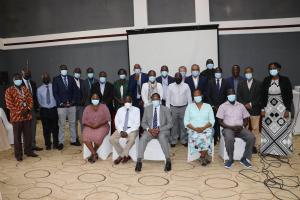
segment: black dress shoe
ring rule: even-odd
[[[38,151],[42,151],[44,149],[42,148],[41,148],[37,146],[35,147],[31,150]]]
[[[61,150],[65,147],[64,146],[63,144],[59,144],[57,147],[58,150]]]
[[[47,150],[51,150],[51,146],[47,146],[46,149]]]
[[[164,171],[166,172],[171,171],[171,162],[169,161],[167,161],[165,165],[165,167]]]
[[[21,155],[20,157],[16,157],[16,160],[20,162],[24,160],[23,159]]]
[[[81,146],[81,143],[79,141],[75,141],[77,142],[70,143],[71,145],[76,146]]]
[[[137,162],[136,165],[135,170],[136,172],[140,172],[142,168],[142,162]]]
[[[257,154],[258,152],[256,147],[253,147],[252,154]]]
[[[171,144],[171,146],[173,149],[176,145],[177,144]]]
[[[25,154],[29,157],[38,157],[38,155],[36,153],[32,152],[27,154]]]

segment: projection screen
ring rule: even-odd
[[[209,57],[214,60],[215,66],[218,66],[218,25],[207,25],[203,26],[194,26],[172,27],[147,29],[127,30],[128,38],[129,58],[131,75],[133,72],[133,65],[137,63],[142,66],[142,71],[146,73],[153,68],[157,73],[158,77],[160,74],[160,67],[166,64],[169,68],[169,74],[173,76],[178,71],[178,67],[182,65],[188,67],[188,74],[190,74],[190,68],[192,64],[198,64],[201,68],[202,72],[205,68],[206,61]]]

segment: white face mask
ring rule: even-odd
[[[125,108],[129,109],[127,108],[130,108],[132,105],[132,103],[127,102],[124,104]]]
[[[81,74],[79,73],[74,73],[74,77],[78,79],[80,78]]]
[[[141,69],[134,69],[135,74],[139,74],[141,71]]]

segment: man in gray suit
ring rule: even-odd
[[[138,157],[135,170],[136,172],[140,172],[142,167],[142,161],[147,144],[153,139],[158,139],[159,142],[164,153],[166,158],[165,171],[171,171],[171,165],[169,144],[170,130],[172,127],[172,119],[170,111],[166,106],[160,105],[160,95],[157,93],[155,93],[151,96],[152,104],[145,108],[143,117],[141,125],[144,130],[144,132],[141,137],[139,142],[138,149]]]

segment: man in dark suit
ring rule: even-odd
[[[239,82],[243,81],[244,79],[245,81],[245,78],[241,76],[240,75],[240,66],[238,65],[233,65],[232,68],[232,76],[228,78],[227,77],[227,81],[229,85],[230,89],[234,89],[236,94],[237,95],[238,95],[238,91],[237,89]]]
[[[87,77],[84,81],[83,87],[83,91],[84,105],[86,106],[90,104],[91,102],[91,92],[93,84],[97,82],[97,80],[95,78],[94,69],[90,67],[86,70]]]
[[[204,101],[206,101],[206,96],[207,82],[207,78],[201,75],[200,74],[200,69],[199,65],[195,64],[193,64],[191,68],[191,73],[193,74],[185,79],[185,84],[186,82],[189,86],[191,91],[192,98],[193,96],[193,94],[196,89],[200,89],[201,90],[204,97]]]
[[[148,82],[148,75],[142,72],[141,71],[141,67],[139,64],[135,64],[134,67],[134,74],[129,77],[129,93],[131,94],[133,102],[133,106],[135,106],[139,108],[141,112],[142,113],[144,107],[141,94],[142,85],[147,82]],[[142,114],[141,115],[142,118]]]
[[[209,80],[214,79],[214,63],[212,59],[207,59],[206,64],[206,69],[200,73],[202,74],[201,75],[205,77]]]
[[[31,94],[33,99],[33,109],[31,110],[32,118],[31,124],[32,124],[31,128],[32,136],[32,146],[33,150],[38,151],[44,150],[36,145],[36,112],[38,111],[39,105],[37,99],[37,90],[36,81],[35,83],[32,79],[31,81],[31,71],[27,68],[29,67],[24,67],[21,72],[22,74],[22,78],[23,82],[22,85],[27,87]]]
[[[207,96],[208,102],[212,107],[214,111],[215,116],[220,105],[224,103],[227,99],[227,91],[229,88],[229,86],[227,82],[223,77],[222,79],[222,68],[218,67],[215,69],[214,78],[215,79],[211,79],[208,84]],[[215,133],[214,136],[214,142],[216,145],[220,137],[220,126],[217,120],[216,119],[214,126]]]
[[[78,129],[77,122],[79,121],[81,129],[81,133],[82,133],[83,127],[82,123],[82,119],[84,107],[85,102],[84,93],[84,80],[80,78],[81,76],[81,69],[79,68],[75,68],[73,72],[74,72],[74,80],[76,84],[76,94],[77,92],[75,104],[76,108],[76,128],[77,140],[75,141],[79,142]]]
[[[68,75],[68,69],[66,65],[60,65],[60,75],[59,75],[53,79],[53,94],[57,104],[57,108],[59,120],[59,144],[57,147],[58,150],[62,150],[64,147],[64,130],[67,117],[68,119],[71,136],[71,145],[78,146],[82,145],[77,141],[76,142],[77,137],[76,132],[76,102],[78,93],[77,92],[76,85],[75,81],[73,77]]]
[[[166,99],[168,91],[168,87],[170,84],[175,82],[174,78],[168,75],[169,71],[167,66],[165,65],[161,67],[161,76],[157,77],[156,80],[157,82],[162,84],[163,90],[163,94],[162,103],[165,107],[166,103]]]
[[[246,108],[250,114],[250,120],[252,131],[254,134],[256,138],[256,144],[254,148],[253,146],[253,153],[257,153],[257,149],[260,143],[260,136],[259,125],[260,121],[261,103],[261,82],[253,78],[253,73],[254,71],[252,67],[246,67],[244,71],[246,79],[246,80],[241,81],[238,86],[238,90],[237,101],[243,104]]]

